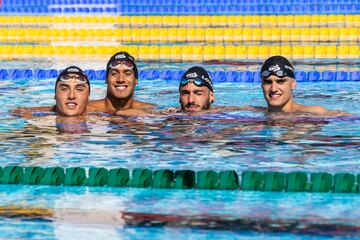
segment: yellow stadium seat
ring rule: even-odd
[[[281,40],[281,35],[280,28],[274,27],[275,28],[271,28],[271,41],[276,41],[276,42]]]
[[[337,58],[343,59],[347,59],[350,58],[350,54],[349,50],[350,50],[349,46],[345,46],[341,45],[337,47]]]
[[[311,18],[310,27],[318,27],[320,23],[320,15],[312,15]]]
[[[292,53],[292,57],[290,58],[294,59],[298,59],[303,58],[303,47],[301,46],[293,46],[291,47],[292,51],[291,49]]]
[[[310,33],[311,29],[307,27],[306,28],[302,28],[300,29],[301,41],[304,42],[309,42],[310,40]]]
[[[197,28],[187,28],[187,34],[186,32],[187,42],[195,42],[196,40],[196,36]]]
[[[233,42],[234,37],[234,33],[233,28],[225,28],[224,31],[223,36],[223,40],[226,44],[227,43]]]
[[[195,41],[198,42],[205,42],[205,39],[206,29],[202,28],[195,28],[195,37],[196,35]]]
[[[314,46],[315,58],[326,58],[327,54],[327,50],[326,46]]]
[[[168,45],[160,45],[159,48],[159,60],[169,60],[171,57],[171,47]]]
[[[191,46],[192,48],[192,53],[191,60],[194,61],[199,61],[197,62],[203,61],[203,46]]]
[[[253,29],[248,27],[247,28],[243,28],[242,35],[243,36],[242,40],[243,42],[252,41],[253,35],[252,37],[253,33]]]
[[[171,57],[171,59],[176,60],[181,60],[181,46],[176,46],[172,45],[171,48],[171,53],[170,51]]]
[[[277,17],[272,15],[262,15],[260,16],[260,20],[261,22],[260,27],[263,28],[275,27],[277,23]]]
[[[132,29],[130,28],[124,28],[122,29],[121,42],[124,43],[128,43],[132,41]]]
[[[338,53],[337,52],[337,46],[326,46],[326,58],[332,59],[337,58]]]
[[[329,29],[326,27],[323,27],[319,28],[319,41],[321,42],[325,42],[329,41]]]
[[[193,57],[193,53],[192,50],[193,50],[192,46],[187,45],[183,45],[182,47],[181,45],[181,60],[185,62],[187,61],[191,61]]]
[[[303,57],[306,58],[314,58],[315,55],[314,46],[303,46]]]
[[[253,27],[252,37],[252,41],[259,42],[262,40],[262,29],[258,27],[254,28]]]
[[[233,39],[234,42],[242,42],[243,40],[243,28],[234,28],[233,31],[234,32]]]
[[[258,47],[258,54],[257,59],[264,60],[262,59],[266,59],[268,58],[270,54],[270,50],[268,49],[271,47],[264,45],[262,45]]]
[[[216,49],[215,46],[209,45],[207,45],[203,47],[203,60],[205,61],[214,60],[215,58],[214,54],[215,54]]]
[[[238,26],[239,23],[238,20],[237,16],[232,15],[228,15],[230,16],[227,16],[227,27],[234,27]]]
[[[335,42],[339,41],[339,28],[335,27],[331,27],[330,29],[329,27],[329,41],[333,41]]]
[[[187,29],[183,27],[179,28],[177,28],[177,36],[176,41],[181,42],[185,42],[186,40],[186,35]]]
[[[246,54],[247,52],[246,57],[248,59],[258,59],[259,50],[259,46],[247,46],[246,49]]]
[[[236,46],[236,58],[242,60],[246,59],[247,57],[247,50],[246,46]]]
[[[263,42],[267,42],[271,41],[271,28],[267,27],[265,27],[261,29],[262,33],[261,31],[261,41]]]
[[[168,28],[168,42],[173,42],[177,41],[178,37],[178,28]]]
[[[217,60],[222,60],[224,59],[225,51],[224,45],[218,45],[214,46],[215,50],[214,48],[214,53],[213,58]]]
[[[292,50],[291,46],[287,45],[283,45],[285,46],[281,46],[280,50],[280,54],[285,57],[290,59],[291,57],[292,59]]]
[[[214,42],[224,42],[224,28],[215,28],[214,31]]]
[[[168,36],[169,35],[168,28],[159,28],[158,39],[158,40],[160,43],[164,43],[168,42],[169,39]]]
[[[215,28],[206,28],[205,31],[205,42],[208,43],[213,43],[215,40]]]
[[[312,27],[314,28],[310,28],[309,31],[309,41],[312,42],[319,42],[320,29],[317,27]]]
[[[236,46],[232,45],[225,45],[224,51],[225,55],[225,57],[224,55],[225,59],[229,60],[236,59]]]
[[[352,45],[350,46],[349,47],[349,57],[354,58],[358,58],[356,59],[360,58],[360,49],[358,45]]]
[[[139,57],[140,51],[139,46],[135,45],[121,45],[123,46],[118,46],[116,47],[116,51],[114,52],[124,51],[128,52],[130,54],[136,59],[140,59],[140,55]]]
[[[293,30],[295,29],[293,28],[291,29],[287,27],[282,27],[284,28],[280,28],[280,41],[283,42],[289,42],[291,39],[291,35],[294,34]]]
[[[270,56],[279,55],[281,54],[281,47],[283,46],[271,45],[269,48],[269,52]]]
[[[209,24],[211,19],[209,16],[197,16],[195,19],[195,23],[194,21],[195,27],[204,27],[208,26],[208,22]]]

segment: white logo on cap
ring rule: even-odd
[[[274,72],[281,70],[279,69],[281,68],[277,65],[273,65],[275,66],[270,66],[269,69],[269,71]]]
[[[284,67],[289,70],[293,71],[294,73],[294,69],[291,67],[287,65],[284,66]]]
[[[195,72],[191,73],[188,73],[186,76],[186,78],[194,78],[198,77],[197,73]]]
[[[203,75],[202,74],[201,79],[202,79],[208,83],[209,85],[213,85],[211,83],[211,80]]]
[[[80,72],[79,69],[75,68],[71,68],[67,69],[67,72]]]
[[[125,58],[127,57],[123,54],[118,54],[120,55],[116,55],[115,58],[116,59],[120,59]]]

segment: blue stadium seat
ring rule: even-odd
[[[317,71],[310,71],[308,74],[308,81],[319,81],[320,79],[320,73]]]
[[[335,79],[335,73],[331,71],[325,71],[321,73],[321,79],[324,81],[334,81]]]
[[[360,81],[360,71],[357,71],[353,72],[349,72],[349,79],[352,81]]]
[[[348,73],[344,71],[340,71],[336,72],[336,80],[339,81],[345,81],[349,80]]]

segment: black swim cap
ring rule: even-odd
[[[270,76],[270,75],[274,75],[281,78],[284,77],[290,77],[295,79],[295,75],[293,66],[290,62],[289,60],[282,56],[273,56],[269,58],[263,63],[263,64],[261,68],[261,78],[266,78]]]
[[[196,66],[187,70],[182,76],[180,82],[180,87],[185,84],[182,84],[183,81],[187,82],[189,80],[194,80],[198,79],[198,80],[202,81],[203,85],[207,87],[213,92],[213,83],[211,78],[209,74],[205,69],[201,67]]]
[[[84,71],[80,68],[76,66],[71,66],[69,67],[68,67],[62,71],[60,73],[57,78],[56,83],[63,80],[61,78],[66,75],[71,74],[76,74],[82,76],[87,84],[90,86],[90,83],[88,78]]]
[[[138,70],[136,65],[135,58],[128,53],[124,51],[120,51],[113,55],[109,60],[107,64],[106,71],[106,79],[107,77],[112,64],[117,61],[126,61],[131,63],[133,67],[134,74],[136,79],[138,79]]]

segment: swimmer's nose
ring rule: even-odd
[[[194,103],[195,101],[195,96],[192,92],[191,94],[190,92],[188,100],[190,104],[191,103]]]
[[[274,80],[271,85],[270,91],[275,92],[278,90],[278,86],[276,82]]]
[[[76,90],[70,90],[69,92],[68,99],[72,100],[76,98],[75,91]]]

